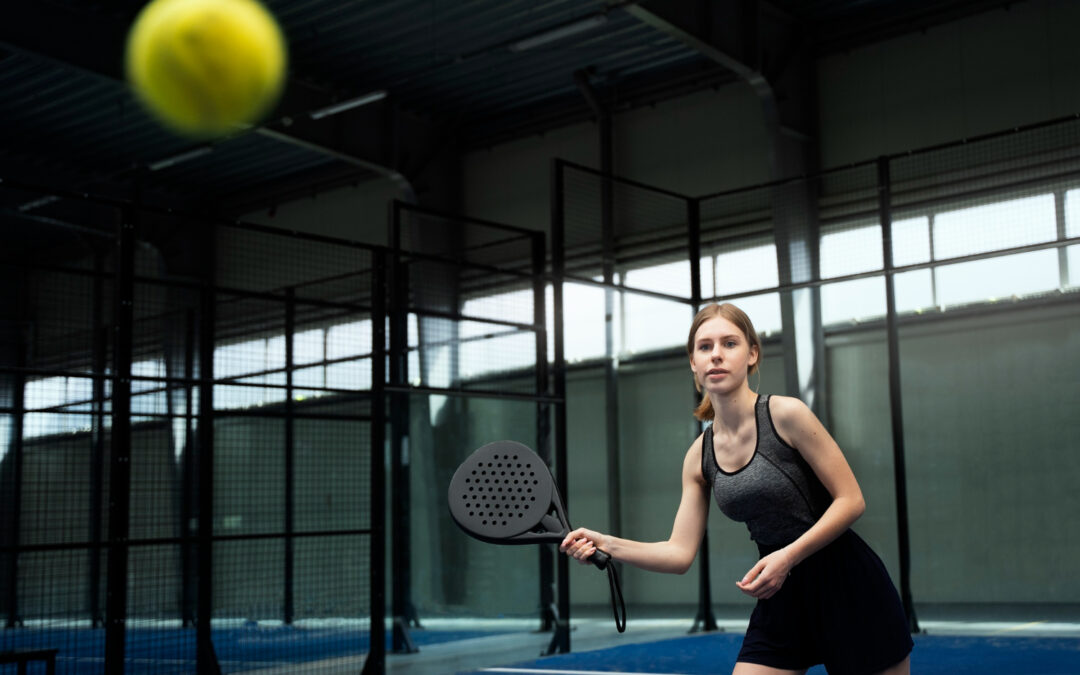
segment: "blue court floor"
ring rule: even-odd
[[[501,673],[509,675],[589,675],[597,673],[688,675],[731,673],[743,637],[736,633],[719,633],[686,637],[534,659],[503,667],[495,667],[465,672],[470,673]],[[931,675],[959,674],[1076,675],[1080,672],[1080,637],[964,636],[944,636],[918,635],[912,656],[912,673]],[[813,675],[823,675],[826,671],[819,665],[808,672]]]

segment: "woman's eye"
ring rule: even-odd
[[[729,341],[725,343],[725,347],[731,348],[735,347],[737,343],[733,341]]]

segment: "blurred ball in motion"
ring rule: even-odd
[[[141,102],[168,127],[184,135],[200,138],[220,136],[257,121],[277,100],[284,81],[287,58],[284,38],[273,16],[255,0],[154,0],[140,12],[129,34],[126,51],[127,76]]]

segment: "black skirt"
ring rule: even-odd
[[[769,599],[759,600],[752,614],[738,661],[785,669],[800,670],[822,663],[831,675],[865,675],[883,670],[900,662],[912,651],[913,643],[899,596],[882,561],[858,535],[849,529],[831,543],[796,566],[780,590]],[[772,551],[766,547],[759,547],[763,556]]]

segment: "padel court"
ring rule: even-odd
[[[710,504],[704,537],[687,572],[661,575],[598,555],[586,566],[559,554],[557,542],[578,525],[641,542],[665,542],[681,500],[683,458],[702,431],[686,333],[701,307],[732,302],[752,318],[761,347],[751,391],[800,398],[836,440],[866,499],[854,529],[883,561],[914,643],[910,673],[1080,674],[1080,97],[1069,27],[1080,29],[1076,5],[1060,0],[1018,2],[637,2],[592,0],[440,2],[265,1],[284,29],[290,68],[279,105],[258,122],[207,140],[178,136],[141,109],[120,72],[122,37],[140,3],[23,0],[0,14],[0,478],[0,675],[358,674],[384,675],[731,673],[756,602],[735,585],[762,557],[746,529]],[[982,96],[1002,71],[1033,85],[1024,105]],[[1014,31],[1023,49],[994,62]],[[928,62],[964,72],[935,79]],[[946,112],[928,115],[927,90]]]

